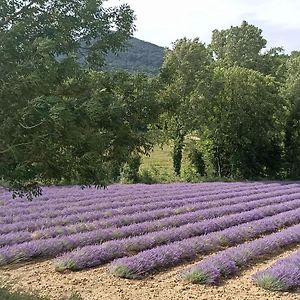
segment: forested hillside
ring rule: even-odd
[[[106,68],[109,70],[125,70],[132,73],[141,72],[153,75],[157,75],[162,64],[163,60],[164,52],[164,48],[158,46],[151,43],[140,40],[135,38],[131,38],[127,43],[127,48],[125,51],[121,51],[116,54],[111,52],[107,55],[106,60]]]

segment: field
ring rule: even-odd
[[[78,291],[85,300],[108,299],[250,299],[300,299],[300,268],[296,266],[300,256],[297,250],[300,244],[300,182],[270,182],[220,183],[113,185],[104,190],[88,189],[83,190],[78,187],[45,187],[43,196],[30,202],[24,199],[11,199],[8,190],[0,189],[0,286],[8,285],[14,289],[37,292],[55,299]],[[290,271],[291,263],[295,267]]]
[[[153,149],[149,156],[143,155],[141,161],[140,172],[143,173],[144,171],[148,172],[152,175],[153,179],[159,182],[175,182],[180,179],[174,176],[173,164],[172,159],[172,144],[166,144],[162,147],[155,145]],[[183,175],[185,170],[188,166],[188,162],[187,153],[186,149],[184,149],[183,154],[181,175]]]

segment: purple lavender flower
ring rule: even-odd
[[[267,269],[259,272],[253,275],[253,279],[254,283],[261,287],[265,289],[276,291],[285,291],[292,290],[300,286],[300,251],[297,252],[287,257],[276,262],[271,266]]]
[[[300,222],[300,209],[295,210],[269,217],[259,220],[236,226],[220,231],[211,233],[203,236],[199,236],[172,243],[141,252],[134,256],[121,258],[116,260],[111,264],[110,269],[113,274],[120,276],[120,268],[127,271],[122,277],[126,277],[126,274],[134,274],[130,278],[143,276],[158,269],[177,265],[186,260],[195,259],[198,255],[202,255],[214,251],[221,250],[226,245],[227,247],[235,245],[260,236],[262,234],[273,232],[283,227]],[[251,248],[246,248],[234,253],[236,258],[234,262],[238,267],[238,263],[242,263],[246,259],[253,249]],[[233,263],[226,262],[223,266],[219,266],[220,274],[224,274],[228,270],[231,274],[235,269]],[[264,250],[265,244],[256,243],[257,250]],[[192,268],[193,272],[200,270],[202,272],[202,268]],[[214,266],[220,265],[220,259]],[[290,231],[283,231],[289,236]],[[209,263],[205,262],[205,267],[209,266]],[[299,229],[300,225],[294,228]],[[286,241],[291,241],[287,237]],[[290,233],[293,234],[296,229]],[[192,270],[187,270],[188,273]]]
[[[298,224],[283,230],[261,238],[248,243],[243,244],[236,247],[230,248],[220,252],[215,255],[202,260],[202,261],[182,273],[181,276],[186,280],[190,281],[191,277],[191,273],[196,279],[198,274],[203,274],[204,271],[207,275],[210,268],[219,270],[218,274],[211,277],[208,275],[205,280],[191,280],[194,283],[208,283],[212,282],[216,283],[220,281],[222,277],[227,277],[237,273],[241,269],[260,258],[264,256],[269,255],[282,251],[284,247],[299,243],[300,241],[300,224]],[[298,267],[298,273],[295,268],[295,267],[289,270],[286,277],[283,277],[282,266],[279,264],[271,271],[259,273],[255,276],[257,283],[274,290],[285,290],[291,287],[291,284],[299,284],[300,272]]]

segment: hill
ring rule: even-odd
[[[131,38],[128,42],[127,48],[124,52],[120,52],[116,54],[110,52],[107,56],[106,63],[106,68],[109,70],[125,70],[131,72],[142,72],[153,75],[157,75],[162,64],[164,55],[164,48],[148,42],[140,40],[136,38]]]

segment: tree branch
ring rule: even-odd
[[[30,141],[32,142],[21,143],[14,145],[8,147],[7,149],[0,151],[0,154],[3,154],[10,151],[13,151],[14,148],[20,146],[32,144],[34,142]]]
[[[15,18],[31,7],[35,2],[35,0],[30,1],[27,5],[26,5],[12,15],[8,17],[6,17],[4,21],[0,22],[0,27],[2,27],[6,25],[10,22]]]
[[[22,128],[27,129],[32,129],[37,127],[43,124],[44,122],[45,121],[41,121],[40,123],[30,126],[24,125],[21,123],[19,123]]]

